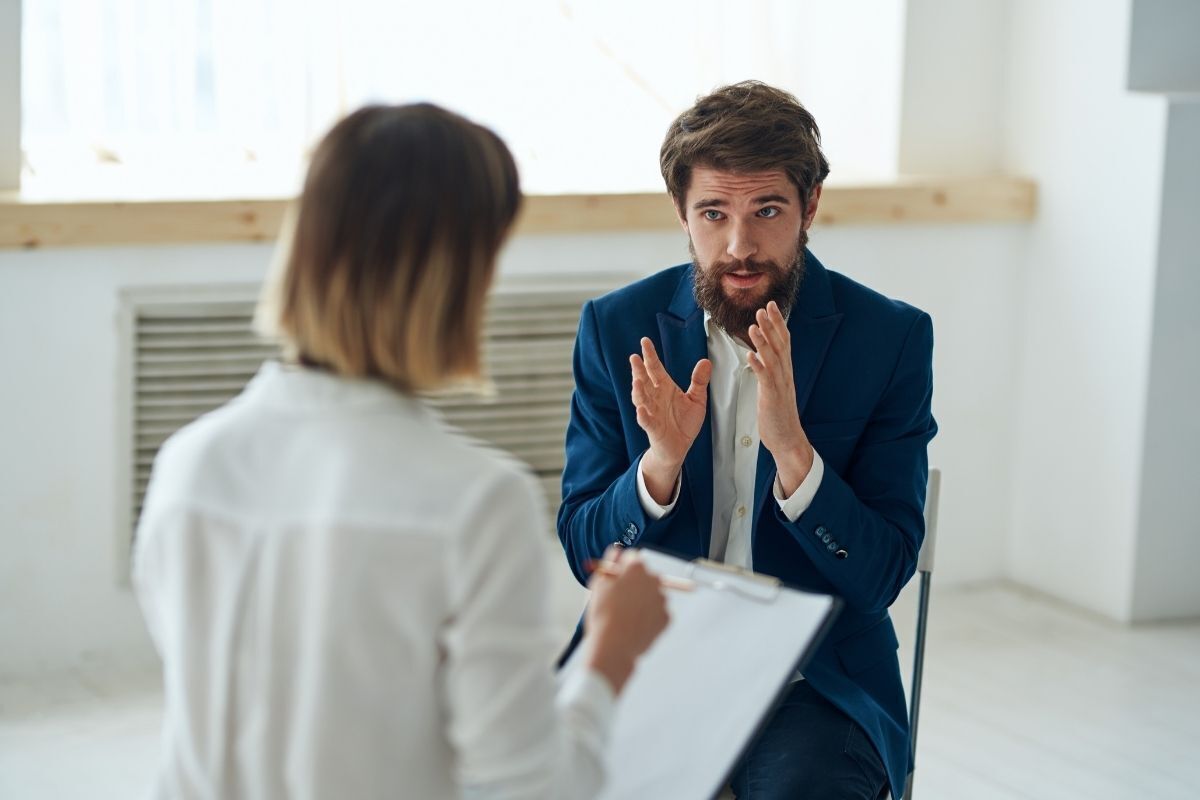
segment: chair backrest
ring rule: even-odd
[[[919,553],[917,571],[923,573],[932,573],[934,566],[941,474],[940,469],[933,468],[929,470],[926,501],[924,509],[925,523],[925,535],[922,547]]]

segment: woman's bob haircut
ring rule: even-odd
[[[363,107],[337,123],[316,148],[297,206],[289,212],[257,318],[260,332],[282,341],[286,356],[345,376],[380,379],[407,393],[435,390],[457,382],[481,381],[480,343],[485,301],[497,256],[518,212],[521,200],[516,165],[506,145],[492,131],[432,104]]]

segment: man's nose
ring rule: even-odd
[[[727,253],[731,258],[741,261],[749,259],[757,253],[757,245],[753,235],[748,225],[735,221],[730,228],[730,237],[727,247]]]

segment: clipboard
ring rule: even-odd
[[[737,762],[764,723],[767,716],[828,631],[841,605],[837,598],[790,589],[777,579],[704,559],[689,562],[653,549],[639,550],[649,571],[694,583],[693,591],[668,591],[669,626],[642,657],[617,702],[606,761],[608,779],[599,800],[699,800],[716,797],[725,786]],[[563,676],[580,667],[579,647],[563,667]]]

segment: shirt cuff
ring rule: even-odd
[[[810,506],[818,490],[824,474],[824,464],[819,454],[814,449],[814,458],[813,463],[808,474],[793,494],[788,498],[783,497],[783,490],[777,474],[773,488],[773,494],[784,516],[791,522],[795,522]]]
[[[677,477],[670,501],[666,506],[660,505],[650,494],[646,487],[640,458],[637,473],[637,491],[640,503],[645,514],[654,521],[660,519],[673,510],[678,499],[681,486],[682,470]]]
[[[615,710],[616,694],[607,679],[597,671],[582,667],[567,671],[556,695],[556,703],[560,709],[569,709],[577,716],[586,718],[588,727],[598,735],[600,739],[606,739],[611,728]]]

